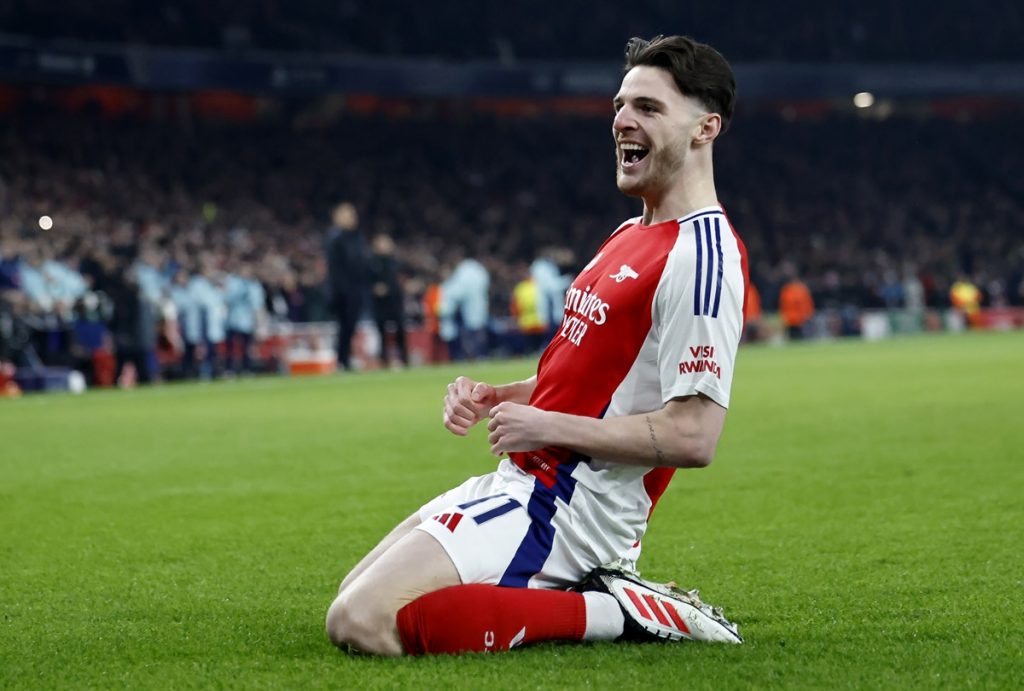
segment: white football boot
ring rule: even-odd
[[[698,590],[685,591],[670,584],[661,584],[641,579],[639,574],[619,562],[602,566],[591,572],[576,590],[583,592],[592,591],[608,593],[616,599],[624,613],[625,623],[623,635],[617,640],[642,641],[668,641],[691,640],[740,644],[744,641],[735,625],[723,616],[721,608],[713,607],[700,601]]]

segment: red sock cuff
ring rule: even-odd
[[[533,642],[547,640],[582,640],[586,627],[586,610],[583,596],[578,593],[472,584],[447,588],[422,596],[397,612],[396,623],[403,647],[409,655],[469,652],[494,652]]]

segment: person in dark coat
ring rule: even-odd
[[[156,338],[156,318],[151,305],[143,296],[133,272],[129,271],[129,262],[123,259],[117,272],[112,276],[108,287],[113,305],[113,313],[109,326],[114,341],[117,363],[117,371],[119,379],[123,375],[125,366],[130,363],[134,366],[138,380],[143,383],[152,383],[157,373],[152,371],[150,353],[155,348]]]
[[[337,358],[339,366],[346,370],[352,370],[351,355],[351,346],[357,323],[364,308],[368,282],[368,265],[369,254],[365,240],[358,229],[358,214],[354,205],[348,202],[342,202],[335,207],[332,214],[332,224],[327,233],[328,284],[332,311],[337,323]]]
[[[409,363],[404,320],[404,297],[400,283],[398,264],[395,254],[395,243],[387,233],[379,233],[373,239],[372,248],[373,252],[369,262],[369,270],[372,293],[372,304],[376,325],[380,335],[381,347],[380,358],[382,366],[386,367],[389,362],[387,333],[394,331],[395,341],[402,363],[408,368]]]

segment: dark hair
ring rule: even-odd
[[[722,132],[726,130],[734,112],[736,96],[735,79],[730,65],[720,53],[710,46],[684,36],[672,36],[666,37],[659,35],[648,41],[637,37],[630,39],[626,45],[624,73],[638,66],[649,66],[662,68],[668,71],[682,94],[697,99],[711,112],[718,113],[722,119]]]

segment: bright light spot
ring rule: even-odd
[[[853,100],[854,105],[858,108],[867,108],[872,106],[875,100],[874,96],[869,92],[860,92],[854,95]]]
[[[38,222],[39,226],[42,230],[50,230],[53,226],[53,220],[49,215],[44,215],[39,218]]]

